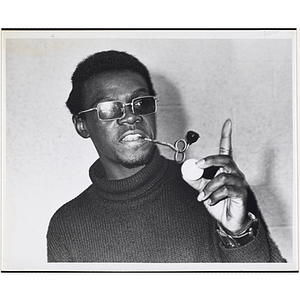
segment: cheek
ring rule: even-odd
[[[114,139],[115,134],[115,130],[113,130],[114,127],[112,123],[109,122],[105,123],[99,123],[99,121],[89,120],[91,121],[87,122],[87,127],[91,138],[93,142],[98,150],[108,148],[111,144]]]
[[[147,125],[147,128],[148,126],[150,130],[153,134],[155,139],[156,135],[156,118],[155,113],[154,115],[146,116],[145,115],[144,120]]]

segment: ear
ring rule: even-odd
[[[87,131],[85,123],[83,119],[77,115],[73,115],[72,118],[73,123],[77,132],[81,137],[85,138],[89,138],[90,136],[88,130]]]

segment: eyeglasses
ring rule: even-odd
[[[110,121],[116,119],[120,119],[124,117],[126,113],[124,108],[127,106],[131,106],[132,112],[136,115],[149,115],[155,113],[157,110],[157,101],[158,101],[157,97],[151,96],[143,96],[132,99],[131,103],[126,103],[119,101],[113,101],[99,102],[96,107],[81,111],[78,115],[92,111],[96,110],[99,120],[104,121]]]

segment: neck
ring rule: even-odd
[[[143,168],[144,168],[144,165],[132,168],[129,168],[118,164],[116,165],[114,164],[113,166],[110,162],[109,166],[105,161],[102,161],[102,165],[103,165],[105,171],[105,175],[106,179],[111,180],[119,180],[130,177],[137,173],[138,172]]]

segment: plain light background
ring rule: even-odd
[[[77,64],[87,56],[98,51],[111,49],[122,50],[134,55],[149,68],[159,99],[159,107],[157,115],[158,139],[170,142],[182,137],[191,129],[199,132],[201,139],[189,149],[188,156],[198,158],[217,153],[221,128],[227,117],[233,120],[233,152],[235,161],[246,176],[248,182],[254,191],[273,238],[288,261],[296,263],[296,231],[295,160],[293,156],[293,125],[295,97],[295,85],[292,80],[295,70],[294,51],[295,45],[294,32],[239,32],[233,35],[222,32],[218,34],[190,32],[186,31],[182,33],[168,32],[164,33],[154,32],[115,33],[111,32],[79,34],[75,32],[66,34],[58,32],[16,33],[7,36],[4,44],[5,112],[4,119],[6,127],[5,160],[5,179],[3,209],[3,267],[7,270],[46,270],[51,268],[46,262],[46,233],[50,218],[61,205],[75,197],[89,185],[88,168],[98,158],[91,141],[81,139],[74,130],[65,102],[71,89],[70,78]],[[169,158],[173,156],[172,150],[161,148],[161,152]]]

